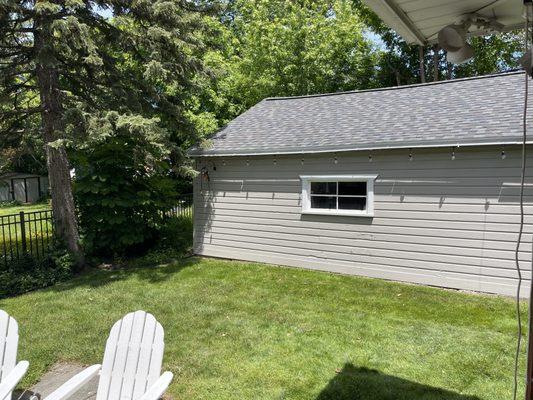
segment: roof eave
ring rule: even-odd
[[[334,153],[349,152],[368,151],[406,149],[423,148],[439,148],[450,147],[454,148],[467,147],[492,146],[499,146],[520,145],[524,142],[520,140],[510,140],[506,141],[469,142],[465,143],[452,142],[429,144],[431,143],[392,145],[376,145],[342,148],[314,148],[298,150],[281,150],[277,151],[273,150],[257,151],[252,150],[239,152],[231,151],[220,151],[212,152],[206,151],[199,153],[189,152],[188,156],[192,158],[211,157],[227,157],[250,156],[288,155],[316,154],[325,153]],[[528,144],[533,144],[533,140],[525,142]]]
[[[366,3],[376,14],[378,14],[389,27],[393,27],[407,42],[422,45],[427,45],[427,40],[408,16],[393,0],[367,0]]]

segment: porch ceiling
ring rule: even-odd
[[[474,13],[484,17],[496,19],[498,23],[503,24],[505,32],[522,27],[523,23],[523,0],[363,0],[385,23],[403,37],[407,42],[425,45],[436,41],[439,30],[448,25],[457,22],[463,15]],[[470,30],[469,35],[478,35],[490,33],[490,31],[480,30],[473,25]]]

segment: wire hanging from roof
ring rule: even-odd
[[[527,121],[529,83],[529,74],[527,69],[524,74],[525,78],[525,83],[523,117],[522,151],[521,164],[521,174],[519,202],[520,208],[520,222],[518,236],[515,249],[515,265],[518,277],[516,296],[516,311],[518,328],[517,333],[517,343],[515,356],[514,373],[513,399],[516,400],[518,388],[518,379],[519,359],[521,350],[522,330],[522,325],[520,301],[521,286],[523,277],[520,269],[519,258],[519,252],[523,234],[524,222],[524,193],[526,166]],[[526,4],[526,10],[525,15],[526,19],[525,26],[525,37],[524,41],[525,53],[527,54],[529,50],[529,33],[532,9],[532,5],[530,1]]]

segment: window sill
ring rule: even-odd
[[[370,218],[374,217],[374,213],[349,211],[337,210],[330,211],[328,210],[302,210],[300,214],[307,215],[319,215],[340,216],[363,217],[370,217]]]

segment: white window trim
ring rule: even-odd
[[[378,175],[301,175],[300,179],[302,183],[302,214],[321,215],[355,216],[362,217],[374,217],[374,183]],[[326,181],[347,182],[367,182],[367,204],[365,210],[345,210],[313,209],[311,208],[310,195],[311,182],[328,182]]]

